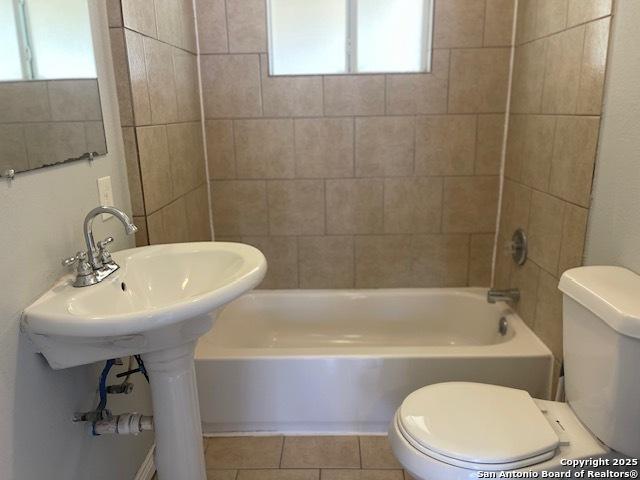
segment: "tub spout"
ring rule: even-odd
[[[512,289],[500,290],[490,289],[487,294],[487,301],[492,304],[498,302],[505,302],[510,304],[514,304],[518,302],[520,298],[520,293],[519,289]]]

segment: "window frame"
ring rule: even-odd
[[[412,74],[431,73],[432,67],[434,12],[434,6],[435,0],[424,0],[424,13],[422,37],[422,67],[418,70],[396,71],[368,71],[364,72],[358,71],[358,46],[357,42],[358,34],[358,0],[345,0],[346,16],[347,20],[345,46],[345,72],[333,73],[296,73],[274,74],[274,61],[272,31],[272,0],[265,0],[266,4],[268,76],[273,77],[302,76],[324,76],[357,75],[396,74]]]

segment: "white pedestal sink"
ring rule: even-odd
[[[150,378],[156,443],[156,461],[159,480],[206,480],[201,427],[194,367],[194,349],[197,339],[211,328],[220,308],[257,285],[265,277],[266,260],[258,250],[248,245],[218,242],[201,242],[143,247],[119,252],[112,255],[121,268],[101,283],[83,288],[72,287],[73,276],[65,276],[24,312],[22,321],[24,329],[55,370],[141,353]]]

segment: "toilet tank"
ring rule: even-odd
[[[563,293],[563,338],[566,398],[572,409],[588,429],[610,448],[626,455],[640,458],[640,276],[624,268],[604,266],[588,266],[568,270],[562,276],[558,287]]]

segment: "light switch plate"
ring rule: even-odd
[[[113,206],[113,194],[111,180],[110,176],[106,176],[98,179],[97,181],[99,198],[99,202],[101,206]],[[102,214],[102,220],[104,221],[108,219],[111,215],[107,214]]]

